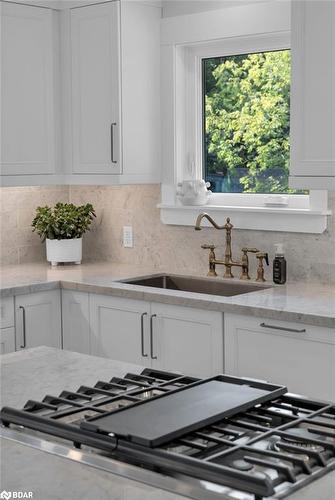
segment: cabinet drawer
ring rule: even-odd
[[[0,303],[0,328],[5,328],[14,326],[14,298],[12,297],[8,297],[4,298],[1,298]]]
[[[0,354],[5,354],[10,353],[15,351],[15,330],[12,326],[11,328],[5,328],[0,330]]]
[[[256,378],[279,384],[286,385],[289,391],[318,399],[335,401],[335,329],[311,326],[307,324],[264,319],[230,314],[225,314],[225,366],[227,374]]]
[[[301,322],[291,322],[264,318],[230,314],[226,314],[225,316],[229,323],[235,324],[240,327],[259,331],[265,334],[291,337],[303,340],[308,340],[312,341],[329,343],[335,345],[335,328],[320,327],[311,325],[308,325]]]

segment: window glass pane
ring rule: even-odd
[[[288,187],[289,165],[290,66],[290,50],[281,50],[222,57],[217,57],[203,60],[203,110],[204,132],[204,172],[206,181],[210,181],[212,192],[251,193],[297,193]]]

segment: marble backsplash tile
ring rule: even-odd
[[[224,250],[224,233],[206,227],[200,232],[195,232],[192,227],[168,226],[161,224],[158,206],[160,199],[160,187],[156,185],[137,185],[133,186],[87,186],[24,188],[0,188],[1,206],[1,264],[11,264],[32,261],[43,261],[45,257],[44,246],[40,244],[38,236],[31,233],[30,225],[36,205],[72,200],[75,204],[91,202],[96,208],[97,216],[91,231],[84,236],[84,260],[103,260],[147,266],[151,265],[158,269],[162,267],[172,272],[181,272],[185,271],[200,275],[206,275],[208,264],[208,252],[201,249],[201,244],[211,242],[217,245],[217,256],[221,257]],[[288,275],[290,280],[319,281],[335,284],[335,216],[329,218],[328,230],[322,235],[236,230],[233,234],[233,249],[235,259],[239,258],[241,246],[258,246],[262,242],[261,249],[269,252],[271,261],[274,255],[274,243],[284,242],[288,264]],[[122,229],[124,225],[132,225],[134,233],[134,249],[122,248]],[[329,193],[329,205],[335,214],[335,193]],[[256,259],[251,256],[251,274],[255,277],[256,267]],[[267,278],[271,279],[270,267],[266,272]]]
[[[192,227],[172,226],[163,225],[160,221],[160,214],[157,205],[160,200],[160,189],[158,185],[106,187],[70,187],[70,200],[76,203],[83,203],[89,201],[95,204],[98,217],[93,229],[84,239],[84,255],[87,260],[104,259],[122,263],[151,264],[157,268],[165,268],[172,272],[181,272],[186,271],[205,276],[208,268],[208,253],[200,248],[203,243],[213,242],[217,247],[217,254],[220,258],[224,251],[224,233],[206,227],[200,232],[196,232]],[[335,215],[329,218],[328,230],[322,235],[236,230],[233,234],[233,249],[235,258],[239,257],[241,247],[246,246],[258,246],[262,242],[261,249],[269,252],[271,261],[274,256],[274,243],[283,242],[285,246],[290,280],[321,281],[335,284]],[[134,248],[130,249],[122,247],[122,227],[129,224],[133,226],[134,234]],[[329,206],[335,214],[335,193],[329,193]],[[251,256],[251,272],[254,277],[256,273],[256,259]],[[266,272],[268,279],[271,279],[271,267]],[[219,267],[219,273],[223,271]]]
[[[49,187],[28,187],[0,188],[0,234],[1,238],[0,247],[0,261],[1,265],[19,264],[29,262],[37,262],[45,260],[45,245],[40,244],[40,239],[31,229],[31,223],[34,216],[36,207],[41,205],[54,204],[60,201],[67,202],[69,199],[69,188],[66,186],[53,186]]]

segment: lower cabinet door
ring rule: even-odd
[[[78,292],[70,290],[62,290],[62,317],[63,339],[63,348],[67,350],[73,351],[86,354],[90,354],[90,330],[89,307],[89,294],[84,292]]]
[[[222,313],[164,304],[152,303],[149,330],[151,340],[150,345],[150,354],[153,368],[181,372],[191,376],[206,377],[224,372],[223,361],[223,317]]]
[[[227,374],[256,378],[287,386],[289,392],[300,394],[317,399],[335,401],[335,330],[331,328],[325,328],[290,322],[264,319],[232,314],[225,314],[225,365]]]
[[[61,316],[60,289],[55,290],[21,295],[15,297],[15,316],[16,338],[16,349],[19,350],[43,345],[58,348],[62,348],[61,327]]]
[[[10,353],[15,351],[15,331],[14,327],[10,327],[12,328],[8,328],[0,329],[0,354],[5,354]]]
[[[90,294],[91,349],[91,354],[131,363],[150,366],[148,334],[148,322],[150,306],[148,302],[96,294]]]

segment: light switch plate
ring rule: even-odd
[[[133,248],[134,244],[133,243],[133,230],[132,226],[124,226],[123,229],[123,246],[126,248]]]

